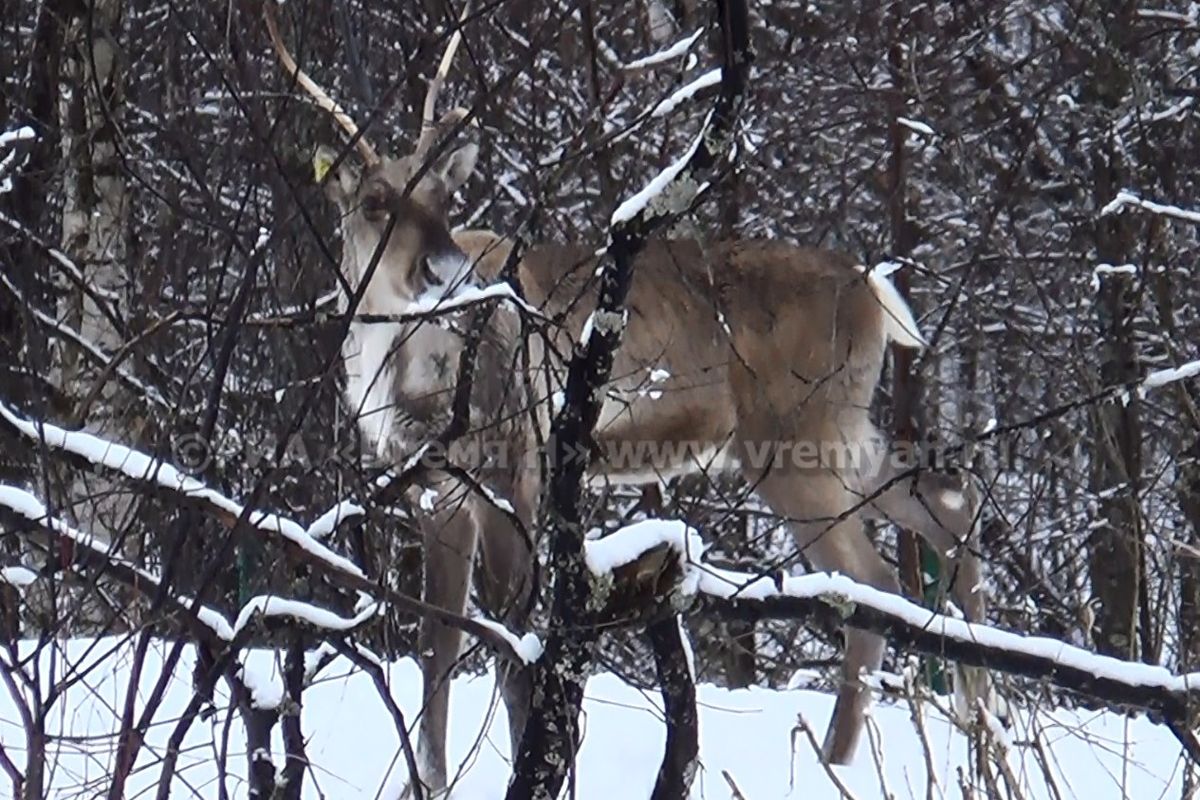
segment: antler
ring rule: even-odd
[[[344,109],[303,71],[289,52],[280,35],[275,14],[275,0],[264,0],[264,14],[269,35],[274,49],[289,78],[293,78],[314,100],[318,106],[329,113],[355,144],[356,148],[368,164],[377,163],[380,159],[376,152]]]
[[[424,100],[422,117],[421,130],[414,154],[418,158],[425,156],[435,143],[443,130],[458,123],[469,114],[468,109],[457,107],[449,111],[435,124],[434,116],[437,99],[462,38],[462,25],[468,15],[470,2],[464,4],[458,20],[458,26],[451,36],[436,72],[431,80]]]

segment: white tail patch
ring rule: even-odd
[[[888,277],[899,266],[891,262],[883,262],[869,271],[867,275],[868,282],[876,298],[881,304],[884,314],[884,331],[886,338],[900,346],[917,349],[923,348],[927,343],[921,334],[914,316],[908,304]]]

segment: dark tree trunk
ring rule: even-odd
[[[1138,655],[1139,603],[1143,590],[1142,524],[1139,502],[1141,447],[1138,397],[1132,396],[1103,401],[1092,411],[1093,441],[1091,488],[1098,500],[1099,519],[1089,538],[1089,571],[1095,608],[1095,644],[1102,653],[1131,659]],[[1101,272],[1097,274],[1099,289],[1096,301],[1099,348],[1099,382],[1101,386],[1125,385],[1140,377],[1133,323],[1141,301],[1137,277],[1121,272]],[[1125,265],[1132,249],[1132,232],[1124,217],[1108,217],[1098,222],[1096,253],[1101,263]],[[1122,184],[1118,157],[1110,144],[1107,152],[1092,155],[1096,199],[1113,197]]]
[[[675,617],[657,622],[649,627],[647,633],[654,653],[656,673],[662,694],[667,727],[665,749],[651,800],[674,800],[688,797],[698,766],[698,719],[694,678],[689,648],[683,637],[681,618]]]

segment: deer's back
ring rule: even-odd
[[[882,361],[884,347],[880,306],[855,263],[845,255],[766,239],[702,244],[692,240],[662,240],[650,242],[638,257],[628,302],[629,322],[614,368],[597,434],[602,440],[709,441],[716,447],[738,437],[775,438],[837,436],[847,416],[865,419]],[[556,343],[558,352],[569,355],[595,305],[598,292],[597,259],[592,251],[578,246],[549,244],[530,248],[520,263],[520,282],[527,301],[563,323]],[[473,254],[492,248],[477,268],[485,281],[497,277],[508,250],[484,239],[459,241]]]

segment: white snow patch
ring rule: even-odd
[[[603,576],[624,565],[635,561],[646,552],[666,543],[678,556],[683,573],[682,591],[689,594],[695,591],[700,573],[697,567],[705,546],[699,533],[681,520],[650,519],[638,522],[624,527],[603,538],[584,542],[585,560],[589,569],[594,575]]]
[[[1137,276],[1139,270],[1137,265],[1132,264],[1114,265],[1106,263],[1100,263],[1093,270],[1091,281],[1091,287],[1093,292],[1099,291],[1101,284],[1102,276],[1116,274],[1125,274]]]
[[[630,71],[643,69],[661,64],[685,55],[698,38],[704,33],[705,28],[701,28],[689,36],[660,51],[628,63],[623,68]]]
[[[1127,190],[1121,190],[1114,199],[1102,208],[1098,215],[1104,216],[1120,212],[1126,207],[1131,206],[1141,208],[1152,213],[1170,217],[1193,223],[1200,223],[1200,212],[1182,208],[1178,206],[1158,203],[1141,199],[1135,194]]]
[[[463,307],[477,304],[493,298],[500,298],[513,303],[525,311],[535,316],[540,316],[539,312],[520,299],[508,282],[501,282],[482,287],[467,285],[461,286],[450,298],[439,292],[428,292],[414,299],[411,303],[404,306],[398,313],[405,315],[414,315],[450,311]]]
[[[595,312],[592,312],[586,319],[581,331],[579,339],[579,344],[583,347],[587,347],[590,341],[594,326],[594,322]]]
[[[35,572],[25,567],[17,565],[0,568],[0,583],[6,583],[13,586],[19,587],[25,587],[35,582],[38,576]]]
[[[343,520],[365,515],[365,508],[350,500],[342,500],[325,512],[307,527],[306,534],[313,539],[322,539],[332,533]]]
[[[1158,388],[1174,382],[1191,378],[1200,375],[1200,359],[1185,364],[1179,367],[1160,370],[1151,373],[1143,380],[1142,385],[1143,390]]]
[[[682,104],[704,89],[720,84],[722,73],[722,68],[716,68],[705,73],[698,78],[681,87],[655,106],[650,115],[653,118],[660,118],[669,114]]]
[[[621,203],[613,213],[609,223],[613,226],[630,221],[647,209],[651,202],[663,192],[682,172],[698,149],[703,138],[707,133],[711,117],[710,113],[697,136],[693,141],[688,150],[681,158],[663,170],[641,190]]]
[[[536,635],[530,632],[519,637],[505,626],[501,624],[482,616],[474,616],[474,621],[500,635],[510,646],[516,655],[527,665],[535,663],[541,656],[544,651],[544,646]]]
[[[251,696],[251,703],[255,708],[267,710],[279,708],[286,694],[277,654],[273,652],[253,651],[245,655],[245,661],[239,670],[240,676]]]
[[[515,514],[515,510],[511,503],[506,499],[500,496],[485,484],[480,483],[479,487],[481,491],[490,504],[503,511],[509,514]]]
[[[693,649],[682,615],[677,615],[676,620],[687,666],[692,680],[694,683],[697,675],[696,669],[694,649]]]
[[[0,146],[7,146],[15,142],[32,140],[36,138],[36,134],[33,128],[28,126],[22,126],[22,127],[0,133]],[[695,35],[699,36],[699,32]]]
[[[322,663],[335,656],[336,650],[330,642],[326,641],[322,641],[315,649],[307,651],[304,658],[304,682],[307,686],[315,678],[318,670]]]
[[[244,629],[255,616],[272,617],[286,617],[296,621],[303,622],[317,628],[334,631],[350,631],[364,623],[377,613],[380,607],[378,603],[373,603],[351,618],[346,618],[326,609],[304,602],[272,596],[259,595],[252,598],[244,604],[233,626],[235,635]]]
[[[897,121],[901,126],[905,127],[914,132],[922,135],[931,137],[935,135],[934,129],[925,123],[898,115]]]

